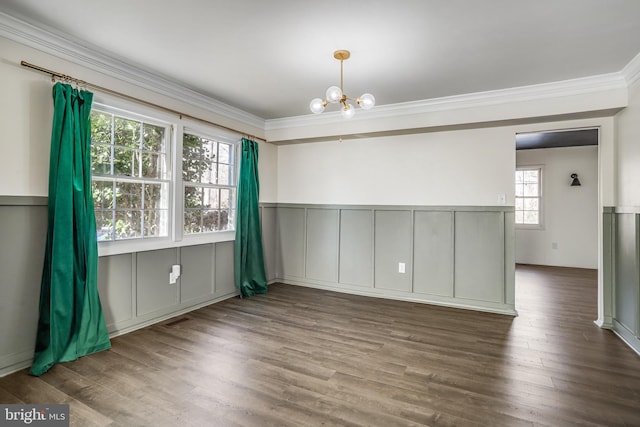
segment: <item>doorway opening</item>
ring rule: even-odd
[[[515,200],[515,264],[586,269],[598,271],[599,232],[600,228],[599,199],[600,178],[599,173],[599,127],[516,133],[515,144],[516,153]],[[518,307],[518,283],[516,283],[516,310]]]

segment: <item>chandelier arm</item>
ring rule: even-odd
[[[329,103],[336,103],[341,106],[343,118],[351,118],[354,114],[354,106],[346,101],[351,101],[358,105],[363,109],[367,110],[373,107],[375,103],[375,99],[372,94],[366,93],[359,97],[354,98],[347,96],[344,92],[344,61],[350,57],[350,52],[346,50],[338,50],[334,52],[334,58],[340,61],[340,87],[332,86],[327,89],[326,94],[327,98],[324,99],[316,98],[311,101],[310,106],[312,112],[317,114],[322,113]]]

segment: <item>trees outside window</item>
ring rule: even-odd
[[[183,135],[182,176],[184,192],[184,221],[183,230],[185,234],[189,234],[213,231],[234,230],[235,196],[235,152],[232,144],[186,132]]]
[[[95,210],[98,241],[168,236],[169,220],[169,198],[170,176],[168,144],[169,127],[165,125],[150,123],[94,109],[91,114],[92,168],[92,188]]]
[[[201,131],[186,131],[180,126],[98,104],[91,111],[92,189],[99,241],[146,240],[154,238],[179,239],[185,237],[234,230],[236,190],[236,143],[228,137],[211,137],[206,128]],[[211,128],[211,134],[216,136],[216,128]]]

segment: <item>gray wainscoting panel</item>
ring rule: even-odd
[[[508,224],[502,228],[499,218],[506,217],[505,222],[513,222],[513,207],[435,206],[391,206],[271,204],[261,206],[266,272],[269,279],[345,292],[454,306],[513,315],[513,265],[513,244],[509,244]],[[98,285],[107,324],[111,333],[125,333],[213,302],[237,295],[234,282],[234,241],[100,257]],[[47,223],[46,198],[14,197],[0,197],[0,244],[4,244],[0,263],[0,375],[28,366],[32,359],[38,316],[38,302]],[[445,276],[445,261],[431,259],[442,255],[435,246],[447,247],[445,235],[454,226],[455,255],[453,259],[455,276],[453,296],[434,284],[433,277]],[[182,276],[177,284],[169,285],[169,271],[172,264],[182,264]],[[612,277],[631,264],[638,263],[636,250],[636,260],[621,260],[619,266],[612,266]],[[624,224],[614,237],[626,237],[630,232]],[[406,274],[398,273],[398,262],[405,262]],[[453,225],[445,220],[445,215],[454,215]],[[630,297],[618,297],[621,302],[638,294],[638,287]],[[426,266],[438,264],[438,274]],[[622,318],[629,311],[622,307]],[[634,321],[624,318],[625,325]],[[619,328],[627,333],[626,325]]]
[[[455,269],[454,296],[460,298],[501,303],[504,298],[504,218],[502,212],[455,212]]]
[[[338,209],[307,209],[306,240],[306,278],[316,280],[331,282],[338,282],[338,267],[339,213]]]
[[[236,293],[234,273],[234,241],[229,241],[227,242],[220,242],[215,244],[215,292],[216,296],[228,295]]]
[[[613,328],[613,309],[614,293],[615,271],[615,208],[610,206],[603,207],[602,222],[602,260],[601,264],[602,268],[601,272],[603,289],[602,296],[602,302],[603,310],[602,317],[595,322],[604,328]]]
[[[278,209],[277,219],[279,264],[283,270],[279,272],[279,277],[284,278],[289,277],[304,278],[305,252],[305,208],[292,208],[284,207]]]
[[[621,213],[616,215],[615,258],[615,304],[614,319],[626,328],[632,333],[637,334],[638,309],[638,278],[637,273],[639,257],[637,243],[638,236],[637,223],[637,215],[633,213]]]
[[[375,288],[403,291],[411,292],[412,288],[412,262],[411,258],[412,236],[411,211],[407,210],[376,210],[375,215],[375,274],[374,278]],[[405,273],[399,273],[399,262],[405,263]]]
[[[344,209],[341,213],[340,224],[340,247],[339,282],[346,284],[371,287],[373,286],[373,210],[348,210]]]
[[[125,333],[237,294],[234,284],[234,241],[98,257],[98,288],[107,327],[112,334]],[[39,296],[47,228],[47,199],[42,197],[0,196],[0,245],[5,245],[0,248],[0,363],[0,376],[29,366],[33,357],[38,317]],[[177,284],[169,285],[169,272],[172,265],[182,264],[182,275]],[[274,209],[268,209],[264,219],[271,222],[271,246],[276,246]],[[275,249],[270,252],[273,258]]]
[[[415,211],[414,216],[414,280],[413,291],[419,293],[453,297],[453,277],[454,271],[453,212],[425,211]]]
[[[169,284],[169,273],[172,265],[178,264],[176,248],[159,250],[142,252],[137,254],[137,271],[136,275],[137,287],[137,315],[139,316],[157,311],[178,304],[178,284]]]
[[[214,294],[214,266],[215,244],[196,245],[195,246],[183,247],[180,250],[181,271],[180,284],[180,303],[209,298]]]
[[[1,247],[0,267],[0,374],[6,367],[32,359],[34,349],[39,311],[39,298],[46,238],[47,218],[47,206],[14,206],[0,206],[0,241]]]
[[[504,261],[505,295],[505,303],[509,305],[515,309],[515,226],[515,211],[504,211],[504,227],[505,232],[504,241]]]
[[[132,270],[133,269],[132,254],[121,254],[112,256],[100,257],[98,264],[98,287],[106,324],[109,330],[112,330],[114,325],[121,322],[133,319],[135,315],[132,291],[133,287],[132,278],[133,277]]]
[[[274,207],[262,207],[262,226],[263,248],[266,275],[267,281],[273,281],[277,276],[277,241],[276,237],[277,221],[277,209]]]

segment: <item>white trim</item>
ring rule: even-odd
[[[611,320],[599,319],[595,320],[594,319],[594,324],[603,329],[613,329],[613,324]]]
[[[157,324],[169,319],[180,316],[223,301],[229,299],[234,298],[240,294],[236,291],[230,294],[221,296],[199,303],[174,311],[132,325],[120,328],[113,329],[109,334],[110,339],[112,339],[125,334]],[[112,324],[111,327],[116,326]]]
[[[185,87],[157,74],[128,64],[105,51],[43,24],[33,25],[24,18],[12,16],[0,11],[0,35],[14,41],[118,79],[240,122],[267,131],[318,125],[343,123],[345,121],[337,111],[318,115],[310,114],[266,120]],[[460,109],[483,107],[513,103],[580,95],[624,89],[640,80],[640,53],[621,70],[622,71],[562,81],[415,101],[377,106],[369,111],[359,109],[351,122],[358,122]]]
[[[28,368],[32,365],[34,354],[34,350],[21,351],[23,352],[12,353],[4,356],[0,358],[0,378],[23,369]]]
[[[411,294],[401,295],[390,290],[383,290],[374,287],[370,288],[351,286],[348,288],[339,286],[345,284],[330,284],[312,283],[308,281],[302,281],[289,278],[290,279],[277,279],[272,283],[280,283],[288,285],[312,288],[360,296],[419,303],[446,307],[499,314],[517,317],[518,313],[516,309],[509,304],[493,304],[481,305],[482,301],[477,301],[481,304],[474,304],[475,301],[467,300],[463,302],[451,300],[439,300],[426,295],[414,296],[417,294]]]
[[[160,323],[166,320],[183,315],[240,295],[236,291],[234,293],[217,297],[203,302],[161,315],[152,319],[121,328],[115,328],[109,334],[109,338],[113,339],[119,336]],[[11,374],[26,368],[29,368],[32,364],[34,353],[33,351],[23,351],[25,352],[10,354],[0,359],[0,378]]]
[[[85,42],[41,24],[36,26],[22,19],[0,12],[0,35],[14,41],[104,74],[166,96],[260,129],[264,128],[265,124],[264,119],[194,91],[152,72],[130,65],[95,46],[90,46]]]
[[[632,86],[640,81],[640,53],[639,53],[622,69],[621,74],[625,77],[628,87]]]
[[[538,207],[539,220],[538,224],[527,224],[514,222],[516,230],[545,230],[545,205],[544,199],[545,195],[544,186],[545,182],[544,173],[544,169],[545,165],[539,164],[530,165],[526,164],[516,165],[516,171],[535,170],[539,170],[538,182],[539,192],[538,190],[539,209]],[[514,219],[518,210],[518,209],[514,207]],[[515,205],[515,200],[520,196],[514,196],[514,203]],[[514,187],[515,185],[515,175],[514,177]]]
[[[235,241],[235,230],[230,231],[225,231],[213,232],[190,235],[186,235],[180,240],[173,240],[169,238],[159,238],[133,239],[103,242],[100,242],[98,246],[98,253],[99,257],[130,253],[134,253],[154,250],[183,247],[196,245],[231,241]]]
[[[556,82],[474,93],[422,100],[377,106],[373,109],[367,111],[359,109],[350,122],[430,113],[460,109],[473,108],[569,96],[581,95],[609,90],[626,89],[627,85],[625,78],[620,72],[612,73]],[[316,114],[265,120],[265,131],[322,124],[344,123],[344,121],[339,112]]]
[[[630,331],[621,323],[614,319],[613,324],[612,331],[629,347],[637,354],[640,356],[640,340],[634,333]]]

